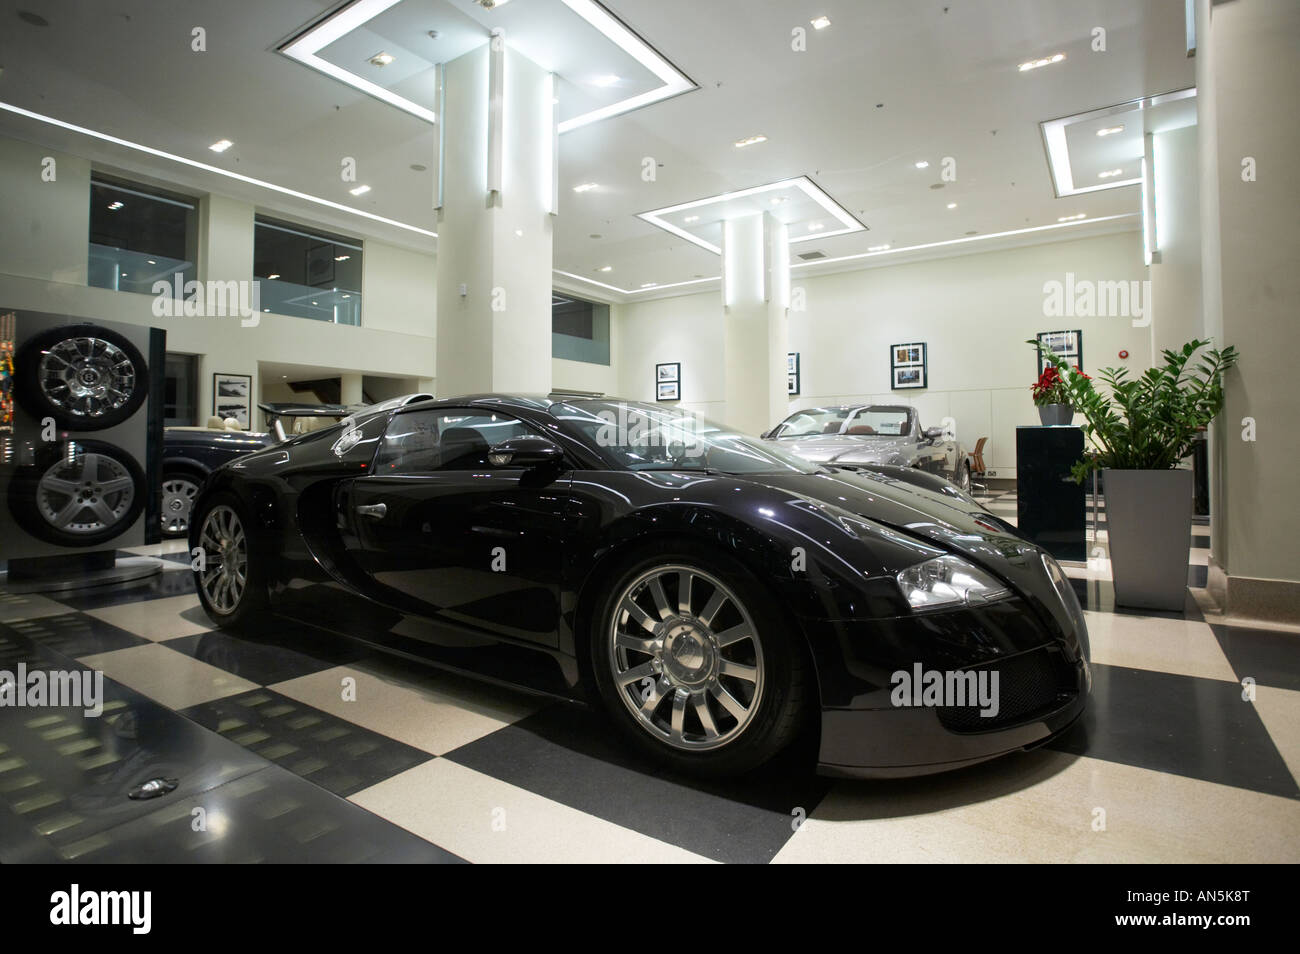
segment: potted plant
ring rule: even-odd
[[[1077,366],[1071,369],[1067,363],[1035,340],[1027,342],[1039,348],[1044,358],[1044,367],[1038,379],[1031,388],[1034,403],[1038,408],[1041,425],[1068,425],[1072,423],[1074,411],[1070,401],[1070,389],[1067,381],[1073,374],[1087,377]]]
[[[1106,368],[1097,374],[1110,393],[1102,393],[1086,375],[1064,375],[1069,403],[1085,416],[1084,433],[1094,449],[1073,467],[1073,477],[1081,483],[1094,469],[1103,472],[1110,554],[1116,603],[1127,606],[1180,612],[1185,604],[1193,490],[1193,472],[1178,465],[1191,453],[1199,432],[1223,409],[1223,376],[1237,361],[1238,354],[1231,345],[1221,351],[1208,348],[1209,341],[1193,340],[1177,351],[1163,351],[1163,363],[1131,378],[1127,369]]]

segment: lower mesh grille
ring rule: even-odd
[[[1031,721],[1067,704],[1077,696],[1077,683],[1073,669],[1060,653],[1043,648],[1019,654],[1006,660],[972,668],[971,672],[998,671],[998,712],[995,716],[983,717],[979,705],[939,707],[937,711],[940,724],[953,732],[976,732],[1002,728]]]

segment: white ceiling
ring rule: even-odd
[[[662,286],[719,275],[719,256],[636,217],[643,212],[806,175],[869,229],[798,244],[792,254],[817,250],[834,260],[888,243],[893,249],[972,238],[962,249],[986,247],[977,236],[1055,225],[1060,217],[1080,213],[1104,222],[1024,234],[1017,242],[1136,226],[1139,197],[1134,186],[1057,199],[1038,123],[1194,85],[1194,69],[1184,50],[1183,0],[807,0],[606,0],[607,7],[701,87],[692,92],[567,133],[560,140],[560,211],[555,230],[555,268],[610,287],[563,279],[558,284],[606,300],[666,294]],[[426,230],[436,232],[431,171],[435,138],[429,124],[284,57],[276,48],[331,9],[330,0],[40,0],[0,0],[0,101]],[[431,250],[437,243],[420,232],[377,222],[1,111],[0,132],[70,151],[122,171],[228,194],[338,230]],[[493,15],[464,0],[406,0],[367,26],[372,35],[335,42],[323,55],[350,61],[385,50],[425,65],[391,74],[405,91],[420,90],[443,37],[453,54]],[[588,80],[606,70],[626,77],[633,93],[643,79],[584,28],[546,33],[537,25],[514,32],[561,74],[561,111],[604,101]],[[338,175],[342,157],[353,157],[370,193],[354,199]],[[556,0],[514,0],[494,13],[525,20]],[[1122,157],[1097,152],[1095,135],[1077,164],[1086,176]],[[1063,52],[1064,62],[1021,73],[1018,63]],[[935,190],[945,156],[956,159],[957,180]],[[189,48],[194,26],[207,30],[207,53]],[[34,8],[51,26],[32,27],[16,14]],[[1093,28],[1105,27],[1107,52],[1092,52]],[[807,51],[791,50],[791,30],[807,31]],[[643,158],[656,160],[656,181],[642,181]],[[740,150],[732,143],[758,133],[769,140]],[[221,137],[236,145],[219,156],[206,147]],[[822,13],[833,26],[815,32],[808,21]],[[808,268],[859,267],[875,258]],[[374,78],[363,58],[347,67]],[[571,188],[592,181],[600,188],[576,195]]]

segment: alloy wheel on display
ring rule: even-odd
[[[715,576],[688,565],[657,566],[636,577],[619,595],[607,631],[609,664],[617,694],[638,725],[654,738],[678,750],[697,752],[719,749],[738,739],[751,722],[763,697],[765,669],[761,644],[749,613],[734,593]]]
[[[42,393],[51,406],[72,416],[95,420],[127,404],[137,386],[135,365],[129,356],[112,342],[94,336],[78,336],[62,339],[41,354],[38,379]]]
[[[179,536],[187,531],[194,501],[199,489],[198,484],[189,478],[181,477],[164,479],[162,486],[161,503],[161,528],[164,533]]]
[[[87,452],[64,458],[49,467],[41,477],[37,487],[37,508],[41,516],[51,527],[67,533],[88,535],[102,532],[119,524],[130,511],[135,497],[135,480],[121,462],[105,454]]]
[[[203,555],[203,562],[198,572],[200,588],[213,610],[222,615],[229,615],[238,608],[247,584],[248,564],[247,539],[238,516],[229,506],[216,506],[204,518],[199,542]]]

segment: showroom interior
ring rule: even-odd
[[[1292,343],[1300,350],[1295,226],[1300,7],[1292,0],[815,0],[231,0],[227,2],[0,0],[0,345],[3,349],[0,671],[43,668],[103,678],[103,712],[0,704],[0,862],[468,861],[473,862],[1294,862],[1300,860],[1300,546]],[[540,407],[633,406],[706,418],[817,471],[858,444],[900,421],[922,451],[852,480],[932,481],[913,493],[968,501],[988,531],[1045,549],[1085,623],[1077,711],[998,758],[953,756],[945,773],[843,771],[841,716],[816,646],[800,670],[822,707],[770,761],[702,780],[623,742],[602,704],[420,659],[402,644],[286,610],[252,633],[223,624],[204,583],[205,514],[259,474],[243,454],[291,470],[314,430],[329,430],[338,467],[389,440],[406,407],[469,395],[520,395]],[[1207,354],[1230,354],[1197,405],[1210,408],[1173,473],[1174,598],[1159,603],[1125,596],[1149,568],[1111,558],[1115,535],[1170,507],[1160,490],[1121,506],[1123,465],[1070,480],[1072,462],[1103,448],[1080,396],[1102,388],[1107,367],[1138,381],[1196,342],[1183,385]],[[107,426],[82,427],[46,390],[48,359],[88,334],[132,366],[138,400]],[[594,570],[559,626],[576,632],[571,671],[587,681],[586,639],[616,573]],[[111,476],[68,492],[118,522],[93,532],[46,499],[92,453]],[[298,559],[345,580],[316,544],[342,514],[310,530],[302,509]],[[1069,395],[1039,402],[1033,389],[1056,357]],[[957,553],[919,527],[938,519],[924,511],[892,530]],[[306,466],[275,480],[316,507]],[[680,591],[687,659],[696,648],[689,590]],[[766,679],[776,687],[783,657],[768,645]],[[806,448],[781,436],[815,419]]]

